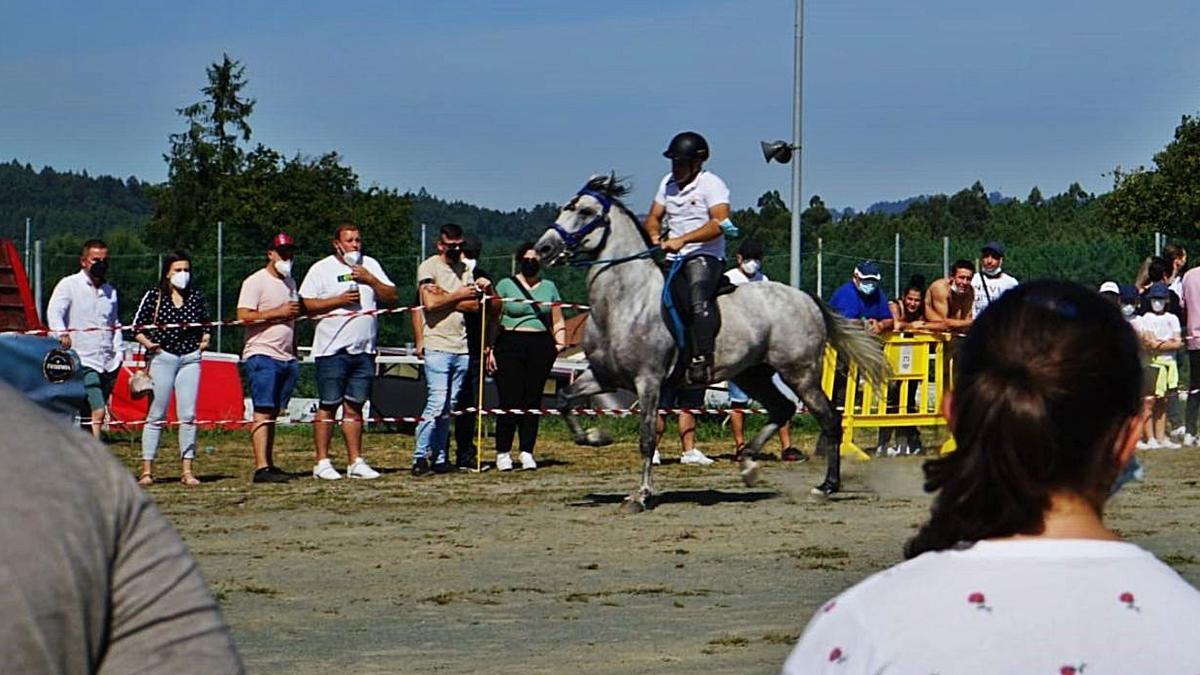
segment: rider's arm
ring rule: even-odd
[[[683,243],[701,243],[715,239],[723,234],[719,223],[728,218],[730,211],[729,203],[721,203],[708,208],[710,219],[702,226],[674,239]]]
[[[648,215],[644,224],[644,228],[650,240],[653,245],[658,245],[660,241],[660,236],[662,224],[662,219],[665,214],[665,209],[664,205],[655,201],[652,204]]]

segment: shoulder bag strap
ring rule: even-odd
[[[508,277],[518,289],[526,299],[533,303],[533,308],[535,312],[535,316],[541,321],[548,331],[553,331],[549,319],[541,310],[541,302],[534,299],[529,291],[515,276]]]

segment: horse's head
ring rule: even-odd
[[[603,249],[611,231],[610,215],[616,199],[625,194],[628,188],[613,174],[593,176],[560,211],[555,221],[537,241],[534,248],[544,264],[556,264],[573,257],[590,254],[594,256]]]

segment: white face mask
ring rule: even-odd
[[[874,293],[877,287],[876,281],[861,281],[859,287],[860,292],[864,295],[870,295]]]
[[[983,271],[986,276],[994,278],[999,276],[1002,272],[1001,266],[997,265],[994,269],[990,270],[984,269]]]
[[[362,260],[362,255],[361,251],[347,251],[343,253],[343,258],[346,264],[351,266],[355,266],[360,264]]]
[[[468,271],[473,273],[475,269],[477,264],[477,260],[472,258],[465,258],[465,257],[461,259],[465,266]]]
[[[182,290],[186,289],[190,281],[190,273],[186,271],[180,271],[171,275],[170,282],[176,289]]]
[[[751,277],[755,276],[761,268],[761,262],[756,259],[748,259],[743,261],[741,267],[746,276]]]
[[[1165,300],[1157,299],[1153,299],[1150,304],[1152,311],[1156,313],[1162,313],[1165,311],[1167,303]]]
[[[1121,304],[1121,311],[1123,315],[1128,318],[1134,315],[1136,311],[1136,306],[1132,304]]]
[[[285,278],[290,277],[292,271],[293,261],[291,260],[276,260],[273,264],[276,271]]]

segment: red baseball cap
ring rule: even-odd
[[[295,250],[297,247],[292,237],[283,231],[274,236],[268,246],[268,250],[275,250],[290,249]]]

